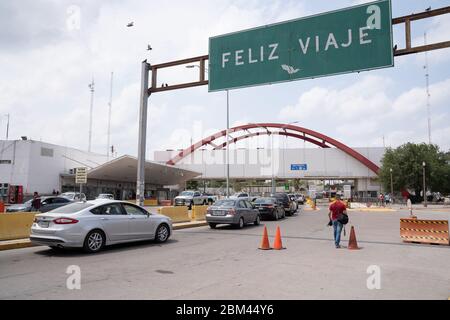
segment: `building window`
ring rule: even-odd
[[[13,162],[10,160],[0,160],[0,164],[10,164]]]
[[[54,151],[53,149],[41,147],[41,156],[49,157],[53,157],[53,153]]]

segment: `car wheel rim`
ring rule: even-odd
[[[244,226],[244,222],[243,219],[240,219],[240,227],[242,228]]]
[[[166,227],[161,227],[158,232],[158,239],[161,241],[165,241],[167,239],[168,235],[168,231]]]
[[[88,244],[89,248],[93,251],[96,251],[100,249],[102,245],[103,241],[102,237],[100,233],[93,233],[89,236],[88,240]]]

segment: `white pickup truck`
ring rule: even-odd
[[[189,210],[190,208],[191,210],[193,205],[210,205],[215,202],[214,196],[211,196],[203,195],[198,191],[187,190],[182,192],[176,197],[174,199],[175,206],[188,206]]]

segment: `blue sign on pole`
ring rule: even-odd
[[[305,171],[309,170],[307,168],[307,164],[291,164],[291,171]]]

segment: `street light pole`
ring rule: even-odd
[[[228,199],[230,195],[229,183],[230,177],[230,172],[229,153],[229,106],[229,90],[226,90],[227,96],[227,121],[226,140],[226,148],[227,152],[226,157],[226,164],[227,170],[226,168],[227,173],[226,182],[226,194]]]
[[[422,165],[423,167],[423,193],[424,203],[424,207],[427,207],[427,203],[426,186],[426,177],[425,175],[426,171],[425,173],[426,164],[424,161]]]
[[[395,203],[394,202],[393,191],[393,170],[391,167],[390,171],[390,175],[391,187],[391,194],[390,198],[391,200],[391,204]]]
[[[271,134],[271,151],[272,155],[271,164],[272,177],[271,184],[272,194],[274,194],[276,193],[276,189],[274,177],[274,156],[273,139],[273,131]]]
[[[94,85],[95,87],[94,79],[92,79],[92,81],[88,86],[90,89],[91,94],[90,109],[89,128],[89,136],[88,147],[88,151],[91,152],[92,138],[92,129],[93,121],[92,122],[93,113],[94,95],[95,89]]]

